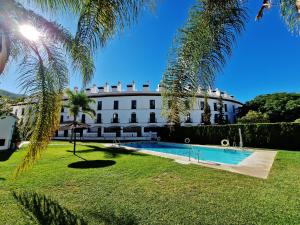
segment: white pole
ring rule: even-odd
[[[239,144],[242,149],[243,146],[243,142],[242,135],[241,128],[239,128],[239,133],[240,143]]]

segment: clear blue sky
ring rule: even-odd
[[[259,22],[254,21],[255,15],[259,8],[260,1],[251,1],[249,7],[250,15],[249,22],[246,27],[246,31],[241,35],[234,49],[233,55],[229,59],[223,73],[218,74],[215,86],[222,90],[227,91],[242,101],[249,100],[259,94],[278,92],[300,92],[300,38],[290,33],[280,17],[278,8],[276,7],[265,13],[263,20]],[[120,80],[124,86],[133,80],[137,82],[139,89],[144,82],[149,81],[152,89],[154,89],[161,79],[167,63],[167,54],[172,44],[173,38],[178,28],[184,24],[187,18],[188,10],[196,0],[159,0],[155,13],[144,12],[137,25],[126,31],[109,42],[107,46],[99,51],[95,59],[96,69],[96,74],[91,84],[103,85],[107,80],[111,85],[116,84]],[[4,77],[0,78],[0,89],[3,89],[14,92],[19,92],[15,68],[11,68],[8,74]],[[61,19],[60,22],[71,30],[75,31],[75,22],[69,19]],[[71,75],[70,86],[80,86],[81,81],[79,75]]]

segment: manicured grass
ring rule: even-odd
[[[51,143],[64,145],[51,145],[47,151],[33,169],[23,174],[15,182],[9,179],[10,175],[25,153],[24,149],[14,153],[8,161],[0,162],[0,224],[35,224],[36,210],[34,215],[20,206],[21,198],[29,198],[26,193],[38,193],[57,203],[74,216],[80,218],[89,224],[251,224],[300,224],[300,152],[294,152],[282,151],[278,153],[271,172],[267,180],[260,179],[195,165],[181,165],[168,159],[131,152],[115,152],[95,143],[82,143],[78,145],[78,154],[81,158],[71,155],[72,145],[66,142],[55,142]],[[75,164],[77,168],[71,168],[67,166],[80,161],[86,160],[113,160],[102,162],[96,161],[89,165],[83,162]],[[19,199],[12,196],[12,191],[19,193]],[[84,168],[88,166],[99,168]]]

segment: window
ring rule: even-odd
[[[112,123],[119,123],[119,121],[118,114],[116,113],[113,114]]]
[[[62,113],[64,113],[64,107],[62,107],[61,110]]]
[[[137,101],[136,100],[132,100],[131,103],[131,109],[136,109],[137,105]]]
[[[228,123],[229,121],[228,115],[225,115],[225,122]]]
[[[60,117],[60,123],[63,123],[64,121],[64,116],[62,114]]]
[[[98,101],[97,106],[97,110],[102,110],[102,101]]]
[[[193,122],[191,120],[191,116],[189,112],[186,117],[186,121],[184,122],[189,123]]]
[[[85,123],[86,119],[86,118],[85,114],[82,114],[81,118],[81,122],[84,123]]]
[[[234,114],[235,112],[235,107],[236,106],[232,105],[232,110]]]
[[[154,112],[151,112],[150,114],[150,118],[149,122],[152,123],[156,123],[156,117]]]
[[[64,133],[64,137],[68,137],[68,130],[65,130]]]
[[[219,115],[217,114],[215,114],[214,117],[214,123],[218,123],[218,119]]]
[[[155,100],[150,100],[150,109],[155,109]]]
[[[25,113],[25,108],[22,108],[21,115],[24,115]]]
[[[218,111],[217,103],[214,103],[214,111]]]
[[[119,101],[114,101],[114,107],[112,108],[116,109],[114,110],[119,109]]]
[[[0,139],[0,146],[4,146],[5,144],[5,139]]]
[[[201,101],[200,104],[200,110],[204,110],[204,101]]]
[[[101,127],[99,127],[97,131],[97,136],[99,137],[103,136],[102,135]]]
[[[224,111],[227,112],[227,104],[224,104]]]
[[[18,113],[18,109],[15,110],[15,114],[17,117]]]
[[[102,116],[99,112],[97,115],[97,119],[96,123],[102,123]]]
[[[132,113],[131,116],[130,122],[133,123],[137,123],[137,120],[136,113]]]
[[[201,122],[204,123],[204,113],[201,113]]]

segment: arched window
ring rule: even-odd
[[[118,114],[116,113],[113,114],[112,123],[119,123],[119,121]]]

